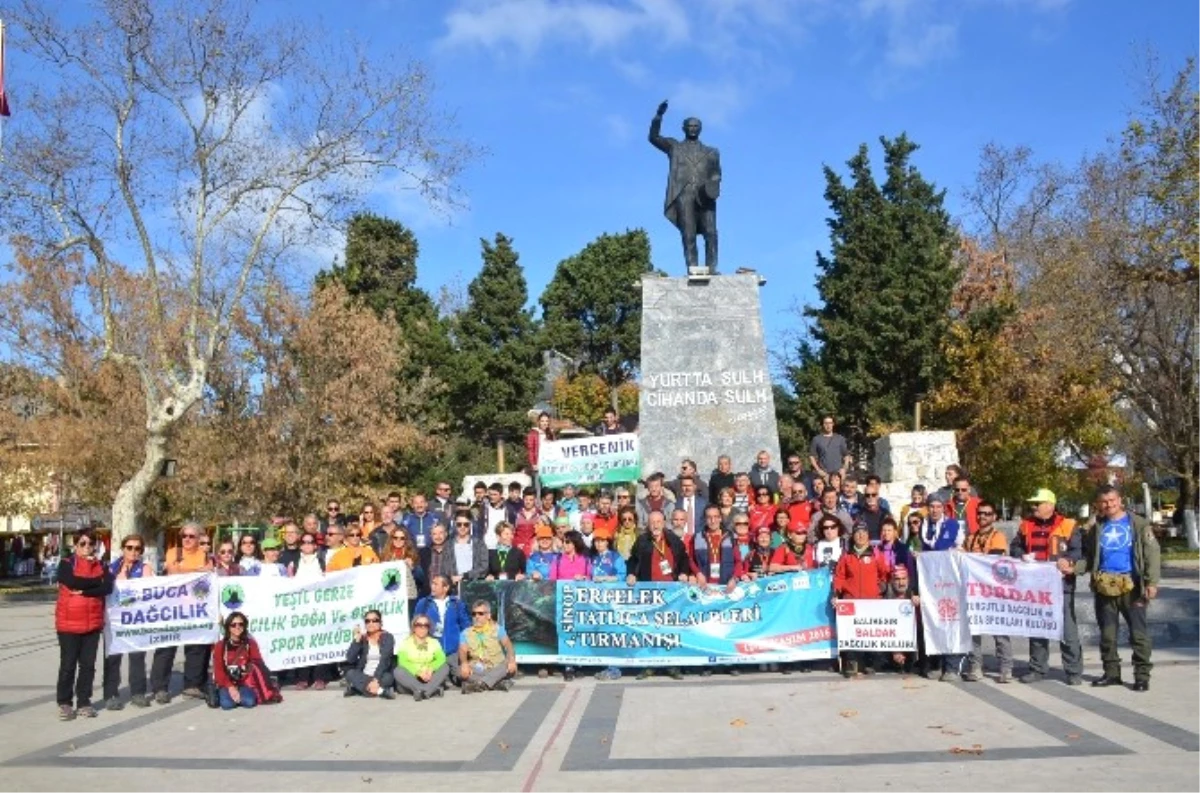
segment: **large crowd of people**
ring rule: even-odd
[[[1059,511],[1054,493],[1043,488],[1031,496],[1012,542],[997,526],[998,510],[957,465],[946,468],[946,486],[932,492],[916,484],[907,503],[891,506],[880,492],[880,478],[855,471],[845,442],[828,417],[811,445],[807,470],[801,454],[789,454],[783,472],[774,470],[769,453],[761,451],[747,471],[735,471],[732,459],[723,455],[705,481],[693,460],[683,460],[674,478],[655,472],[638,489],[546,488],[477,484],[470,499],[455,503],[449,482],[438,483],[434,495],[393,493],[347,518],[338,500],[328,500],[324,516],[310,514],[260,541],[250,533],[219,542],[216,548],[200,525],[184,524],[177,545],[166,550],[163,574],[209,571],[221,576],[276,576],[310,580],[353,567],[393,561],[408,565],[410,632],[401,642],[383,628],[381,614],[370,611],[356,628],[343,662],[275,672],[266,668],[244,613],[228,614],[217,644],[184,646],[183,694],[227,709],[281,701],[280,688],[323,690],[337,680],[348,696],[391,698],[402,692],[420,702],[456,686],[463,694],[510,689],[519,672],[514,646],[485,600],[465,604],[457,595],[464,580],[573,580],[681,583],[732,589],[739,581],[824,567],[832,570],[832,599],[906,598],[919,605],[916,556],[925,551],[957,550],[1055,563],[1062,577],[1064,605],[1061,657],[1067,685],[1081,685],[1084,661],[1074,610],[1077,575],[1089,572],[1100,627],[1103,673],[1092,686],[1123,685],[1117,645],[1118,619],[1128,624],[1133,652],[1134,691],[1148,691],[1152,663],[1145,607],[1157,595],[1160,551],[1143,517],[1127,513],[1116,487],[1099,488],[1096,517],[1085,527]],[[56,624],[61,652],[56,701],[60,718],[94,717],[93,678],[104,619],[104,603],[116,580],[153,577],[142,536],[128,535],[108,560],[99,557],[94,536],[83,531],[59,564]],[[928,657],[919,628],[917,653],[845,653],[828,663],[846,677],[888,670],[976,682],[983,678],[983,638],[977,636],[967,656]],[[104,707],[118,711],[122,660],[135,708],[168,703],[177,647],[154,649],[147,680],[147,653],[107,656],[103,666]],[[1011,641],[994,636],[999,683],[1040,681],[1049,675],[1049,642],[1033,638],[1023,674],[1016,679]],[[780,673],[811,672],[815,663],[782,664]],[[603,680],[621,675],[610,665],[595,676]],[[578,670],[565,666],[562,677],[571,681]],[[715,670],[738,675],[739,666]]]

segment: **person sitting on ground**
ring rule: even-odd
[[[874,553],[867,528],[860,524],[853,532],[851,547],[841,556],[835,569],[833,586],[835,601],[843,599],[863,600],[868,599],[879,599],[889,576],[889,572],[883,559]],[[854,651],[844,651],[843,676],[848,677],[873,673],[873,653]]]
[[[356,695],[389,699],[395,698],[396,649],[394,635],[382,628],[382,616],[380,611],[373,609],[364,614],[364,630],[355,625],[352,642],[347,652],[346,661],[347,666],[344,676],[346,685],[344,696],[348,697]]]
[[[411,695],[415,701],[442,696],[443,688],[449,674],[446,655],[439,641],[430,635],[431,622],[428,617],[418,615],[412,621],[410,634],[402,641],[398,650],[398,663],[395,673],[397,689]]]
[[[526,565],[526,574],[532,581],[550,580],[552,567],[557,561],[559,555],[553,552],[554,531],[548,526],[539,524],[536,531],[536,549],[529,555]]]
[[[104,625],[105,599],[113,590],[113,574],[97,556],[97,540],[92,532],[85,530],[77,534],[71,554],[63,557],[59,564],[57,573],[58,595],[55,608],[55,624],[60,652],[57,686],[58,719],[66,721],[79,717],[94,718],[98,714],[92,704],[96,658]]]
[[[523,551],[519,548],[513,546],[514,528],[509,522],[502,522],[497,525],[495,532],[497,536],[496,546],[489,551],[488,570],[486,580],[512,580],[519,581],[524,580],[527,560]]]
[[[234,611],[227,616],[223,625],[223,636],[213,645],[212,652],[213,677],[220,707],[225,710],[231,710],[237,707],[252,708],[256,705],[283,701],[278,691],[270,683],[260,649],[248,630],[248,618],[241,611]]]
[[[459,650],[460,675],[463,680],[462,693],[467,694],[490,690],[510,691],[513,684],[512,678],[517,672],[517,658],[511,641],[502,627],[492,621],[491,606],[486,600],[476,600],[471,607],[472,624],[463,635]]]
[[[431,622],[430,635],[438,640],[447,656],[456,659],[462,634],[472,623],[466,606],[458,596],[452,593],[452,583],[446,575],[439,575],[430,580],[431,594],[420,599],[412,612],[415,617],[425,617]],[[449,670],[451,678],[455,684],[460,684],[457,665],[452,663]]]

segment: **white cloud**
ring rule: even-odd
[[[446,18],[447,32],[441,42],[445,46],[480,46],[491,49],[516,48],[522,55],[531,56],[550,39],[584,42],[592,51],[617,48],[636,33],[651,33],[668,44],[686,41],[690,34],[689,18],[677,0],[637,0],[621,5],[595,0],[476,0],[449,13]]]
[[[957,26],[947,23],[940,23],[920,26],[910,29],[896,30],[889,32],[887,49],[885,55],[887,61],[890,65],[901,68],[916,68],[935,60],[948,56],[954,51],[957,40]]]

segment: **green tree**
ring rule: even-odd
[[[341,283],[350,297],[360,300],[379,316],[389,316],[399,325],[406,350],[398,377],[401,384],[429,381],[428,397],[422,404],[409,406],[416,414],[403,418],[422,421],[430,430],[442,426],[449,421],[448,399],[437,375],[449,366],[453,353],[447,330],[431,297],[416,285],[419,244],[413,232],[398,221],[368,213],[358,213],[348,223],[344,262],[318,274],[317,285],[322,286],[334,281]]]
[[[820,306],[804,308],[804,316],[811,321],[809,339],[799,347],[798,363],[789,370],[789,381],[797,398],[796,416],[788,422],[815,428],[820,412],[833,412],[850,438],[861,442],[904,425],[916,401],[939,382],[944,335],[950,320],[950,299],[959,274],[953,258],[957,238],[943,204],[944,195],[911,164],[911,156],[919,147],[903,135],[894,139],[882,138],[886,179],[877,186],[864,143],[849,161],[850,184],[827,166],[825,197],[830,205],[831,255],[817,254]]]
[[[599,375],[611,392],[632,379],[640,365],[641,289],[634,284],[651,271],[649,238],[643,229],[636,229],[620,234],[603,234],[578,253],[560,262],[540,301],[543,314],[543,336],[545,345],[579,361],[579,372]]]
[[[452,414],[470,436],[484,438],[500,433],[513,436],[523,433],[529,426],[527,413],[533,406],[540,388],[543,366],[538,341],[538,328],[526,303],[528,295],[525,277],[509,238],[497,232],[493,242],[481,238],[483,268],[468,287],[468,305],[454,318],[453,335],[457,348],[454,365],[447,374]]]

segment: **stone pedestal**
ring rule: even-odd
[[[731,456],[735,472],[748,470],[760,449],[771,453],[773,467],[779,468],[778,433],[762,328],[758,278],[757,274],[713,275],[706,280],[645,277],[642,282],[641,378],[639,424],[643,476],[660,470],[673,478],[683,457],[695,460],[702,476],[707,477],[722,453]]]
[[[882,490],[892,504],[907,503],[912,486],[919,483],[925,485],[930,493],[945,485],[944,471],[946,467],[959,461],[954,431],[921,431],[893,433],[876,440],[874,446],[874,469],[884,482]]]

